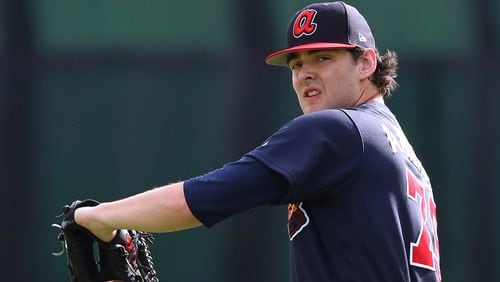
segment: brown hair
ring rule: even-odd
[[[395,79],[397,76],[398,64],[398,60],[397,55],[394,51],[387,50],[386,54],[380,55],[377,51],[377,66],[375,71],[369,79],[377,88],[384,98],[385,97],[390,96],[392,92],[396,89],[398,85]],[[357,47],[352,49],[348,49],[353,56],[354,60],[358,60],[364,53],[366,49],[361,47]]]

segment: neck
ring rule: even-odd
[[[361,89],[361,93],[358,99],[355,104],[356,105],[365,104],[363,103],[370,102],[378,102],[384,104],[384,100],[383,97],[375,86],[371,83],[368,83],[364,85],[365,86]]]

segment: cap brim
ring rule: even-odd
[[[317,42],[316,43],[312,43],[301,45],[296,46],[275,52],[271,54],[265,58],[265,62],[270,65],[281,66],[287,66],[287,59],[289,54],[294,52],[312,50],[338,49],[349,49],[357,47],[351,44],[333,43]]]

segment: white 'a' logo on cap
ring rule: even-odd
[[[363,35],[364,34],[358,33],[359,41],[362,42],[367,42],[367,38]]]
[[[313,34],[316,30],[317,29],[317,25],[314,21],[315,17],[316,17],[317,11],[313,9],[307,9],[303,11],[296,17],[293,28],[293,35],[295,38],[299,38],[303,35],[309,35]]]

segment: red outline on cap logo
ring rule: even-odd
[[[299,38],[303,35],[310,35],[314,33],[316,31],[317,25],[318,24],[314,23],[314,19],[317,13],[317,11],[313,9],[307,9],[303,11],[297,16],[297,17],[294,23],[293,31],[293,35],[295,38]]]

